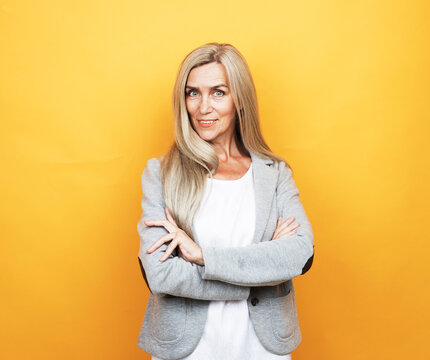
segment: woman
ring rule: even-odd
[[[154,356],[152,360],[167,359],[207,360],[216,359],[291,359],[290,354],[301,342],[292,278],[305,273],[311,266],[313,259],[313,236],[311,227],[299,198],[299,193],[287,163],[271,152],[262,137],[259,125],[255,87],[246,61],[234,47],[228,44],[209,43],[196,49],[186,56],[180,67],[174,88],[173,101],[175,128],[175,142],[163,157],[149,160],[142,174],[142,216],[138,224],[140,239],[139,258],[145,280],[151,292],[137,345]]]

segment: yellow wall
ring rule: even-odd
[[[136,227],[140,214],[140,176],[147,159],[163,154],[172,140],[170,96],[178,65],[188,51],[208,41],[231,42],[245,55],[253,73],[259,97],[263,132],[272,149],[290,162],[315,234],[315,262],[310,272],[295,282],[303,342],[293,354],[293,360],[430,359],[427,336],[429,320],[428,262],[429,170],[428,162],[429,104],[429,6],[427,1],[226,1],[208,2],[184,1],[19,1],[1,1],[0,19],[1,217],[0,275],[1,279],[0,359],[150,359],[136,344],[148,294],[137,263],[139,242]]]

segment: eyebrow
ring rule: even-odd
[[[224,87],[228,88],[228,86],[222,83],[211,87],[211,89],[219,88],[220,87]],[[199,88],[194,86],[188,85],[186,85],[186,88],[193,89],[197,89]]]

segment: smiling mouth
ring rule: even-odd
[[[217,120],[218,119],[210,119],[206,120],[197,120],[200,126],[208,127],[209,126],[213,125]]]
[[[209,120],[198,120],[199,123],[209,124],[214,122],[215,120],[216,122],[216,119],[213,119]]]
[[[200,127],[203,128],[208,128],[212,126],[216,123],[217,119],[212,119],[214,120],[197,120]]]

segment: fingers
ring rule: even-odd
[[[286,229],[292,230],[296,228],[301,224],[297,223],[293,223],[294,219],[294,217],[292,220],[288,222],[286,221],[279,226],[278,233],[280,233]]]
[[[169,233],[162,236],[147,249],[147,253],[151,253],[157,249],[163,244],[168,241],[171,241],[166,250],[164,254],[160,259],[160,261],[166,260],[178,245],[181,239],[177,238],[178,232],[181,234],[182,230],[178,228],[177,224],[167,206],[166,205],[165,210],[166,220],[150,220],[144,221],[144,224],[148,226],[163,226]]]
[[[276,229],[272,239],[277,239],[283,236],[288,235],[293,235],[296,233],[296,229],[301,225],[298,223],[290,224],[294,221],[295,217],[290,217],[282,223],[278,225]]]
[[[171,241],[171,242],[168,246],[164,254],[160,259],[160,261],[163,261],[167,259],[174,250],[179,244],[180,242],[178,238],[177,237],[177,232],[172,232],[174,233],[169,233],[164,235],[157,240],[156,242],[147,249],[147,253],[151,253],[153,252],[163,244],[166,242]],[[180,248],[177,249],[180,250]]]
[[[276,235],[278,234],[280,230],[279,227],[281,226],[282,222],[282,216],[279,216],[277,223],[277,225],[275,231],[274,236],[278,236]],[[290,220],[290,218],[289,218],[284,221],[286,222]]]
[[[278,234],[276,239],[278,239],[284,236],[291,236],[295,234],[296,234],[296,229],[300,225],[295,226],[296,228],[292,229],[292,230],[288,228],[286,229],[285,229]]]
[[[278,220],[278,222],[277,226],[275,230],[274,237],[278,237],[277,236],[280,232],[281,231],[292,223],[295,219],[293,216],[289,218],[287,218],[284,222],[280,222],[279,219],[283,220],[282,219],[281,215]]]
[[[173,239],[167,248],[165,253],[160,259],[161,262],[167,259],[176,247],[178,245],[178,241],[175,239]]]
[[[145,225],[150,226],[161,226],[165,227],[167,231],[172,232],[177,231],[177,224],[172,215],[170,211],[166,206],[165,208],[166,220],[150,220],[144,221]]]
[[[151,253],[161,246],[163,244],[168,241],[173,240],[176,235],[176,233],[169,233],[167,234],[166,234],[161,237],[156,241],[147,249],[147,253]]]
[[[146,220],[148,221],[144,221],[145,225],[150,226],[161,226],[165,227],[167,231],[171,232],[175,232],[176,230],[176,226],[167,220]]]

